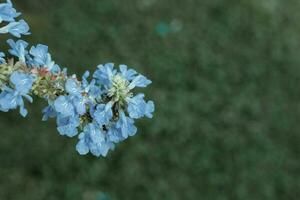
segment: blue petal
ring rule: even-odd
[[[56,111],[62,115],[67,116],[74,116],[75,114],[75,110],[73,104],[70,102],[68,97],[64,96],[61,96],[57,98],[54,103],[54,107]]]
[[[56,117],[57,114],[54,108],[52,108],[54,107],[50,105],[48,106],[47,107],[43,109],[42,114],[43,112],[43,116],[42,120],[45,121],[49,119],[49,118],[53,118]]]
[[[66,135],[70,137],[72,137],[78,134],[78,128],[80,124],[80,121],[78,117],[77,116],[71,117],[58,116],[57,119],[58,130],[61,135]]]
[[[132,98],[129,98],[128,101],[128,106],[127,110],[131,118],[136,118],[134,119],[140,118],[144,116],[146,111],[146,105],[147,105],[143,98],[144,98],[144,94],[139,94]]]
[[[18,105],[19,100],[18,99],[19,97],[16,92],[10,91],[3,91],[0,96],[0,106],[2,111],[7,111],[11,109],[16,109]]]
[[[7,1],[7,3],[1,3],[0,6],[0,17],[3,21],[10,22],[11,22],[15,21],[16,16],[17,17],[22,13],[17,13],[16,11],[13,7],[11,1]]]
[[[110,127],[107,133],[107,137],[109,141],[116,143],[118,143],[126,139],[122,136],[121,130],[116,128],[117,127],[113,126],[111,127]]]
[[[89,85],[88,88],[88,92],[89,96],[95,99],[101,100],[99,99],[101,99],[101,95],[103,92],[99,86],[95,85],[96,82],[94,78]]]
[[[151,82],[151,81],[146,78],[146,77],[142,75],[139,75],[135,77],[129,85],[129,88],[132,89],[136,87],[146,87],[153,82]]]
[[[108,104],[99,104],[96,108],[95,112],[93,114],[95,120],[99,125],[103,125],[108,124],[112,117],[113,117],[112,106],[109,102]]]
[[[85,88],[89,86],[89,83],[87,79],[89,77],[90,73],[91,72],[87,71],[83,74],[81,84],[82,82],[82,87]]]
[[[134,122],[133,119],[130,118],[125,116],[125,114],[122,110],[120,113],[120,118],[116,124],[116,128],[122,129],[121,130],[122,135],[125,139],[129,137],[127,136],[132,136],[136,134],[137,130],[138,129],[134,126]]]
[[[33,82],[34,84],[35,79],[32,75],[26,74],[17,71],[13,73],[10,78],[11,83],[13,83],[15,87],[15,88],[19,93],[23,95],[27,94],[32,87]]]
[[[98,68],[93,75],[93,76],[97,81],[99,83],[108,86],[110,85],[113,75],[117,74],[116,73],[116,70],[114,70],[114,64],[110,63],[103,65],[99,65],[97,66]]]
[[[129,81],[133,80],[137,74],[137,72],[135,70],[131,69],[127,70],[127,66],[125,65],[120,65],[119,68],[121,73],[123,77]]]
[[[91,140],[91,142],[96,143],[100,143],[104,141],[105,139],[105,137],[103,133],[101,132],[100,127],[99,127],[92,123],[91,123],[87,125],[86,125],[84,129],[84,132],[89,135],[89,136]]]
[[[42,66],[46,65],[46,64],[48,60],[48,46],[40,44],[39,43],[36,47],[32,46],[30,50],[30,54],[34,57],[34,61],[36,64],[37,65],[42,65]]]
[[[77,152],[81,155],[86,155],[89,151],[89,149],[87,145],[83,139],[81,141],[80,139],[76,146],[76,148]],[[81,134],[83,134],[82,132]]]
[[[15,42],[11,39],[7,40],[7,42],[10,46],[12,48],[8,50],[10,54],[15,56],[19,58],[20,61],[25,62],[25,57],[28,52],[28,51],[24,50],[27,48],[28,44],[28,43],[22,40],[17,40],[19,41]]]
[[[20,112],[21,116],[26,117],[28,113],[27,108],[26,110],[24,106],[20,106]]]
[[[101,142],[103,143],[93,144],[90,146],[90,152],[95,156],[99,157],[100,155],[105,157],[107,154],[109,150],[114,148],[114,145],[111,143],[105,142]]]
[[[79,83],[76,79],[71,78],[67,80],[65,85],[66,89],[67,92],[72,95],[79,95],[81,93],[81,89]]]
[[[0,29],[0,33],[9,33],[16,37],[20,38],[22,34],[23,35],[28,35],[30,34],[29,30],[29,26],[28,25],[24,20],[20,20],[19,22],[11,22],[7,25],[1,28]]]
[[[153,117],[153,114],[152,113],[154,112],[155,108],[154,102],[152,101],[148,101],[146,106],[145,115],[146,117],[151,118]]]
[[[86,112],[86,104],[85,106],[86,101],[84,97],[81,95],[77,96],[74,96],[72,99],[73,106],[75,107],[76,112],[80,115],[84,115]]]
[[[76,148],[79,153],[79,154],[84,155],[88,153],[90,151],[93,155],[98,156],[103,155],[101,156],[106,156],[107,152],[108,154],[109,149],[113,149],[114,145],[110,142],[106,142],[104,134],[102,133],[100,128],[96,125],[92,123],[89,124],[84,127],[84,132],[79,135],[79,141],[77,144]]]

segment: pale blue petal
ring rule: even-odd
[[[133,80],[137,74],[137,72],[135,70],[131,69],[127,70],[127,66],[125,65],[120,65],[119,68],[121,73],[123,77],[129,81]]]
[[[33,83],[34,83],[35,79],[36,78],[31,75],[27,74],[25,74],[17,71],[13,73],[10,78],[11,83],[13,83],[15,87],[15,89],[23,95],[27,94],[31,88]]]
[[[108,123],[109,123],[109,122],[113,116],[113,113],[111,107],[112,109],[112,105],[109,103],[107,104],[99,104],[96,109],[93,115],[94,115],[94,118],[99,125],[104,125]]]
[[[81,89],[79,83],[76,79],[71,78],[67,80],[66,83],[65,87],[67,92],[72,95],[80,95],[81,93]]]
[[[41,66],[45,66],[47,64],[48,60],[48,46],[42,44],[38,44],[36,47],[32,46],[30,50],[30,54],[33,56],[33,60],[35,64],[36,65]]]
[[[84,115],[86,112],[86,101],[84,97],[80,95],[81,96],[77,96],[73,97],[72,101],[76,111],[79,115]]]
[[[7,25],[1,28],[0,29],[0,33],[9,33],[16,37],[20,38],[22,34],[23,35],[28,35],[30,34],[29,30],[29,26],[28,25],[24,20],[20,20],[19,22],[11,22]]]
[[[54,103],[54,107],[56,111],[57,112],[65,116],[73,116],[75,115],[75,111],[74,107],[71,102],[70,102],[68,97],[64,96],[61,96],[57,98]]]
[[[49,118],[53,118],[56,117],[57,114],[53,107],[53,106],[50,105],[48,106],[47,107],[43,109],[42,114],[43,112],[43,116],[42,120],[45,121],[49,119]]]
[[[128,102],[128,106],[127,110],[128,112],[130,117],[135,119],[140,118],[144,116],[146,111],[146,105],[147,105],[143,98],[144,98],[144,94],[139,94],[134,97],[127,100]]]
[[[76,146],[76,148],[77,152],[81,155],[86,155],[89,151],[89,149],[87,145],[84,140],[79,140],[79,141]]]
[[[114,70],[114,64],[112,63],[107,63],[109,64],[102,65],[98,65],[97,68],[98,68],[93,75],[93,76],[97,81],[99,83],[108,86],[110,85],[113,75],[117,74],[116,73],[116,70]]]
[[[76,117],[70,117],[58,116],[57,119],[58,130],[61,135],[65,135],[69,137],[72,137],[78,134],[78,129],[76,128],[80,125],[80,121],[79,118],[75,116]]]
[[[125,138],[129,137],[127,136],[132,136],[136,134],[137,130],[138,129],[134,126],[134,122],[133,119],[130,118],[125,116],[125,114],[122,110],[122,112],[120,112],[120,118],[117,123],[116,126],[116,128],[121,129],[122,136]]]
[[[148,101],[146,106],[145,115],[146,117],[151,118],[153,117],[153,113],[155,109],[155,106],[153,101]]]
[[[10,50],[9,48],[9,53],[14,56],[18,57],[20,61],[25,62],[25,57],[28,52],[27,50],[26,52],[26,49],[28,45],[28,43],[22,40],[17,40],[19,41],[15,42],[11,39],[10,39],[8,40],[7,41],[7,42],[11,48]]]
[[[132,89],[136,87],[146,87],[153,82],[151,82],[151,81],[146,78],[146,77],[142,75],[139,75],[135,77],[129,85],[129,88]]]
[[[15,18],[19,16],[22,13],[19,13],[14,9],[10,0],[8,1],[6,2],[8,3],[1,3],[0,6],[0,17],[3,21],[10,22],[15,21]]]

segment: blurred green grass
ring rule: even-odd
[[[227,0],[162,0],[128,0],[124,1],[110,0],[95,1],[67,0],[29,0],[15,2],[17,8],[23,12],[23,16],[31,25],[32,35],[25,38],[32,44],[41,43],[48,44],[54,60],[62,66],[68,67],[70,73],[80,74],[87,70],[94,70],[97,64],[106,62],[125,63],[151,78],[154,82],[145,92],[148,98],[156,101],[156,112],[153,120],[142,120],[138,122],[139,134],[118,146],[107,158],[81,157],[75,151],[76,140],[58,136],[54,121],[42,123],[40,111],[45,104],[37,99],[33,105],[29,105],[30,117],[23,119],[16,112],[0,113],[0,177],[0,199],[47,200],[101,199],[124,200],[140,199],[179,200],[185,199],[198,200],[276,200],[297,200],[300,195],[299,127],[300,115],[300,12],[300,2],[296,0]],[[171,22],[177,22],[183,28],[176,31],[167,31]]]

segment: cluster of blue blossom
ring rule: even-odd
[[[55,117],[57,122],[57,129],[60,134],[72,137],[78,135],[79,141],[76,146],[77,151],[83,156],[89,152],[96,156],[106,156],[109,150],[114,148],[115,144],[120,142],[131,136],[136,135],[137,129],[134,124],[134,120],[144,117],[152,118],[152,114],[154,111],[154,102],[144,100],[144,94],[138,94],[134,96],[132,90],[137,87],[146,87],[152,82],[144,76],[131,69],[128,69],[126,65],[120,65],[117,70],[112,63],[100,65],[89,80],[90,72],[85,72],[80,81],[75,75],[67,76],[67,71],[61,68],[53,62],[47,46],[39,44],[27,50],[28,43],[22,40],[15,41],[10,39],[6,42],[10,45],[9,53],[20,60],[15,64],[11,61],[6,62],[4,53],[0,53],[1,60],[0,69],[0,111],[6,112],[12,109],[20,108],[20,114],[25,117],[27,115],[27,111],[24,106],[24,98],[32,102],[32,98],[30,95],[34,94],[47,100],[48,105],[43,111],[43,120]],[[17,37],[29,34],[29,29],[27,23],[23,20],[16,22],[14,19],[20,15],[13,7],[11,2],[9,1],[0,4],[0,20],[9,23],[0,29],[0,33],[9,33]]]

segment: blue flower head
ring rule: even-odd
[[[122,104],[125,100],[127,98],[131,96],[132,95],[131,90],[136,87],[145,87],[147,86],[152,82],[149,80],[144,76],[131,69],[127,69],[127,65],[121,65],[119,66],[120,72],[114,69],[114,65],[110,63],[109,64],[103,65],[99,65],[93,76],[97,81],[99,84],[103,84],[108,91],[107,92],[108,96],[111,98],[113,102],[119,102]]]
[[[152,118],[155,107],[153,101],[145,101],[142,93],[134,95],[133,89],[137,87],[147,87],[151,82],[149,79],[124,65],[119,65],[118,69],[115,69],[113,62],[98,66],[90,81],[88,80],[90,73],[88,72],[84,73],[80,82],[75,75],[68,77],[66,68],[62,70],[52,59],[48,50],[48,46],[41,44],[32,47],[27,52],[28,43],[22,40],[15,41],[10,39],[6,41],[10,47],[9,53],[18,58],[20,62],[16,64],[9,60],[8,64],[2,65],[0,72],[1,86],[0,91],[0,111],[6,112],[12,109],[20,108],[20,114],[25,117],[28,112],[24,105],[24,98],[30,102],[34,101],[29,94],[34,94],[48,101],[48,106],[43,109],[43,120],[56,117],[57,129],[60,134],[70,137],[74,137],[79,133],[79,140],[76,146],[76,150],[82,155],[90,153],[96,156],[106,156],[109,150],[114,149],[114,145],[137,133],[137,129],[134,124],[136,119],[143,117]],[[0,34],[9,33],[14,36],[20,38],[21,36],[30,34],[28,24],[23,20],[15,21],[20,14],[14,9],[10,0],[5,3],[0,3],[0,23],[4,21],[5,25],[0,28]],[[4,53],[0,52],[0,64],[6,63]]]

